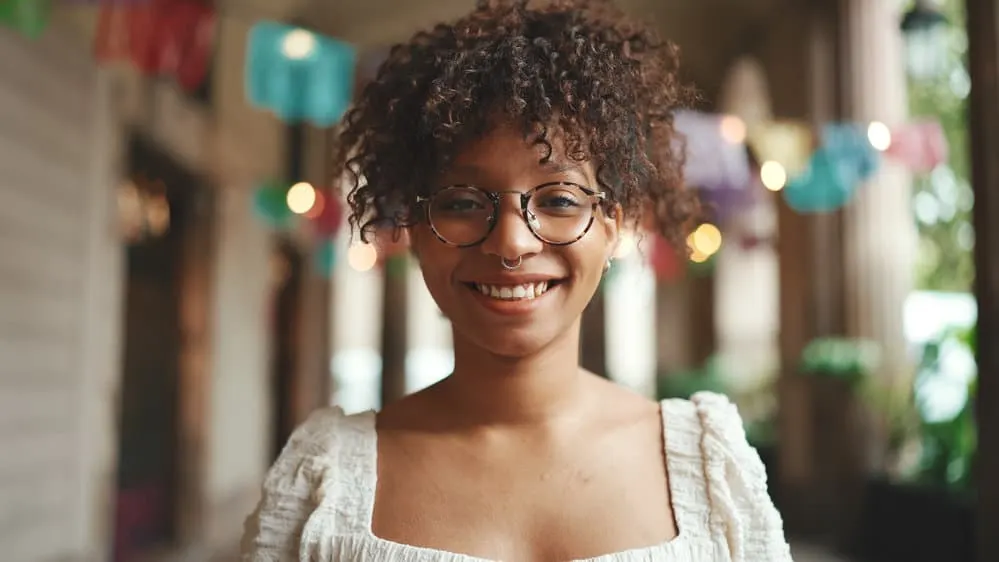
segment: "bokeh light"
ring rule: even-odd
[[[317,199],[317,195],[316,191],[312,185],[306,182],[300,182],[293,185],[288,191],[286,197],[288,206],[291,211],[300,215],[308,213],[315,206]]]
[[[787,173],[783,165],[775,161],[767,161],[762,164],[760,172],[760,178],[765,188],[771,191],[779,191],[785,187],[787,183]]]
[[[366,243],[359,243],[351,246],[348,250],[347,260],[350,267],[356,271],[363,272],[371,270],[377,262],[378,258],[378,252],[374,245]]]

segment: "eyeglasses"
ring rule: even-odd
[[[462,185],[452,186],[439,190],[429,197],[419,197],[417,201],[425,205],[428,222],[435,235],[444,243],[460,247],[467,247],[479,244],[487,238],[496,226],[501,194],[515,194],[519,196],[522,215],[530,230],[537,239],[552,245],[569,245],[581,239],[587,232],[592,224],[597,208],[606,197],[606,193],[598,192],[580,185],[568,182],[553,182],[540,185],[526,192],[512,191],[485,191],[472,186]]]

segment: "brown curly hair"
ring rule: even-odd
[[[600,186],[621,209],[626,223],[645,222],[680,249],[698,209],[695,194],[683,188],[682,151],[672,113],[692,99],[692,91],[679,81],[677,49],[642,26],[628,20],[607,2],[595,0],[558,0],[543,7],[528,7],[528,1],[480,1],[474,11],[462,19],[417,34],[407,43],[395,46],[342,122],[333,164],[335,170],[348,170],[350,223],[364,238],[369,229],[420,220],[416,198],[429,195],[434,176],[452,160],[467,142],[489,131],[497,112],[535,133],[551,154],[548,130],[562,131],[567,157],[579,161],[593,158]]]

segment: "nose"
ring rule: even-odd
[[[496,224],[489,236],[483,241],[481,248],[483,252],[511,261],[538,253],[543,250],[543,243],[532,232],[525,221],[523,212],[520,206],[520,194],[510,193],[503,196],[497,211]]]

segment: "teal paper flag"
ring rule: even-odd
[[[837,123],[824,125],[822,133],[822,147],[842,169],[842,173],[848,178],[853,177],[858,183],[867,180],[875,173],[880,163],[879,153],[870,142],[867,133],[867,127],[857,124],[841,124]]]
[[[820,148],[812,157],[807,168],[798,176],[790,180],[783,190],[784,199],[791,208],[800,213],[821,213],[835,210],[845,205],[855,192],[859,180],[851,165],[839,163],[825,148]]]
[[[868,139],[866,125],[834,123],[825,125],[822,130],[821,145],[812,156],[806,169],[789,181],[783,192],[785,200],[791,208],[800,213],[820,213],[833,211],[847,205],[862,183],[874,175],[880,164],[880,155]]]
[[[309,122],[319,127],[329,127],[341,119],[352,98],[357,51],[351,45],[304,29],[274,22],[263,22],[255,25],[249,32],[246,65],[246,97],[252,105],[272,111],[286,122]]]

